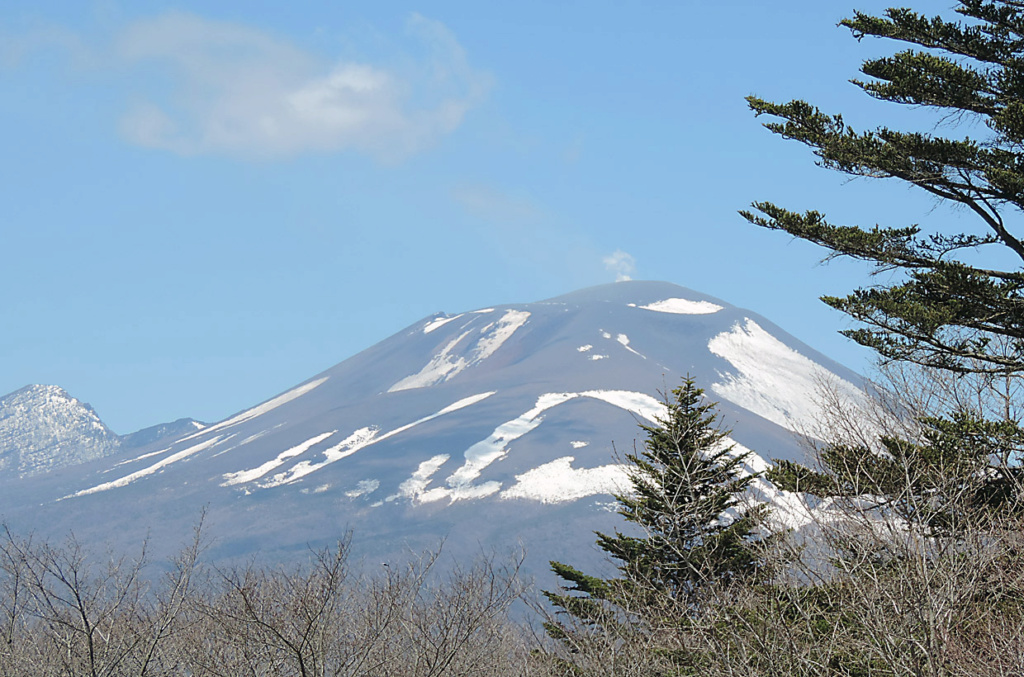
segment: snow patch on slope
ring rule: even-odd
[[[318,463],[305,460],[298,463],[289,470],[275,475],[265,482],[258,485],[262,488],[267,488],[289,483],[296,481],[326,466],[343,459],[379,440],[377,436],[380,429],[372,425],[358,429],[340,442],[330,447],[322,452],[324,460]]]
[[[582,397],[589,397],[603,401],[652,422],[657,422],[667,416],[667,410],[664,403],[647,394],[637,392],[620,390],[600,390],[596,391],[585,391],[578,395]]]
[[[611,494],[622,493],[629,484],[628,468],[624,465],[615,464],[583,469],[573,468],[571,464],[575,460],[573,456],[566,456],[542,465],[516,477],[517,483],[499,495],[504,499],[528,499],[547,504],[574,501],[594,494]]]
[[[422,333],[428,334],[445,325],[446,324],[462,317],[465,314],[459,314],[454,316],[438,318],[433,320],[423,327]]]
[[[484,360],[491,356],[521,327],[525,324],[531,314],[526,311],[508,310],[500,320],[496,323],[497,325],[491,333],[481,338],[476,347],[471,362],[476,363]]]
[[[220,423],[207,427],[181,439],[184,441],[219,430],[236,425],[260,416],[309,392],[329,379],[325,377],[299,386],[268,401],[256,406]]]
[[[411,477],[400,484],[397,493],[384,499],[389,502],[399,498],[407,498],[416,503],[425,491],[433,476],[450,457],[448,454],[439,454],[419,464],[417,470],[412,473]]]
[[[112,467],[102,471],[104,473],[110,472],[118,467],[136,462],[168,452],[173,447],[168,447],[161,450],[150,452],[128,460],[118,462]]]
[[[389,388],[387,392],[393,392],[431,386],[449,380],[464,370],[485,360],[491,356],[521,327],[525,324],[530,315],[528,311],[508,310],[497,322],[489,324],[481,330],[482,336],[469,353],[468,358],[464,356],[455,357],[452,353],[457,347],[473,330],[468,330],[447,344],[417,373],[403,378]]]
[[[390,387],[387,392],[393,392],[430,386],[447,380],[465,369],[468,365],[465,358],[452,356],[452,352],[463,339],[472,332],[466,331],[451,341],[438,353],[416,374],[405,377]]]
[[[260,478],[284,464],[288,459],[300,455],[334,434],[338,431],[331,431],[311,438],[289,449],[282,452],[275,458],[253,469],[227,473],[223,475],[225,481],[220,485],[225,487],[249,482]]]
[[[630,391],[611,391],[597,390],[574,393],[548,393],[540,396],[534,407],[515,419],[499,425],[488,438],[476,443],[464,452],[465,463],[445,480],[448,487],[438,487],[423,492],[418,496],[420,502],[431,502],[446,498],[452,502],[465,499],[482,498],[498,492],[502,486],[500,482],[490,481],[479,484],[474,483],[489,465],[505,456],[509,450],[509,444],[538,427],[543,420],[542,413],[575,398],[587,397],[600,400],[653,422],[665,416],[665,405],[647,394]]]
[[[358,482],[356,488],[345,492],[345,496],[349,498],[355,498],[369,494],[376,490],[380,484],[379,480],[373,479],[366,479]]]
[[[630,340],[626,334],[621,333],[616,336],[617,342],[621,344],[626,350],[639,356],[646,360],[646,356],[640,353],[631,347],[630,346]]]
[[[725,359],[736,369],[736,373],[723,374],[723,381],[710,385],[715,394],[789,430],[799,433],[809,433],[814,430],[819,417],[820,404],[816,394],[825,382],[838,389],[840,393],[852,402],[860,402],[864,397],[858,388],[787,346],[760,327],[756,322],[747,318],[742,326],[738,322],[730,331],[721,333],[709,341],[708,348],[714,354]]]
[[[288,470],[273,476],[265,482],[257,484],[261,488],[270,488],[295,482],[367,447],[406,431],[416,426],[444,415],[472,405],[493,395],[495,391],[491,391],[464,398],[430,415],[382,434],[377,426],[362,427],[340,442],[322,452],[323,460],[315,463],[307,460],[301,461]]]
[[[148,467],[115,480],[98,485],[75,493],[60,499],[82,496],[125,486],[143,477],[153,474],[171,464],[212,446],[222,439],[220,435],[172,454]]]
[[[642,309],[663,313],[693,315],[710,314],[720,311],[723,307],[707,301],[695,301],[679,298],[670,298],[639,307]]]
[[[539,501],[546,504],[575,501],[596,494],[622,494],[631,492],[630,466],[623,464],[613,464],[590,468],[572,468],[574,456],[565,456],[516,476],[516,484],[500,493],[501,499],[525,499]],[[731,455],[735,457],[746,455],[746,460],[741,470],[742,474],[764,473],[769,466],[762,457],[728,437],[721,441],[723,446],[732,448]],[[751,493],[759,500],[764,500],[762,494],[766,491],[779,492],[766,481],[758,479],[756,487]],[[787,513],[786,518],[790,523],[795,518]],[[656,411],[647,412],[657,415]]]

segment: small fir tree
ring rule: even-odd
[[[647,437],[640,452],[627,455],[632,492],[616,495],[620,515],[639,528],[640,536],[625,535],[616,529],[614,535],[598,533],[597,545],[618,562],[620,577],[608,580],[590,576],[564,563],[551,562],[554,571],[567,585],[561,592],[545,592],[547,599],[573,622],[551,622],[546,626],[550,635],[576,646],[580,643],[579,626],[613,635],[634,634],[653,610],[681,618],[699,616],[706,591],[756,579],[766,571],[756,544],[763,540],[760,531],[766,512],[765,506],[745,507],[740,499],[756,476],[743,468],[749,454],[738,454],[728,440],[728,431],[720,429],[714,404],[705,400],[702,390],[688,378],[672,392],[664,417],[655,425],[640,425]]]

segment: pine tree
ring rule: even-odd
[[[738,454],[728,440],[728,431],[720,429],[714,404],[706,401],[702,391],[688,377],[666,404],[666,415],[655,425],[640,425],[647,436],[640,451],[627,455],[632,491],[617,496],[619,514],[638,528],[639,536],[626,535],[617,530],[613,535],[598,533],[597,545],[618,562],[619,578],[606,579],[590,576],[564,563],[552,562],[553,571],[567,583],[566,591],[544,593],[555,607],[572,618],[572,623],[552,622],[547,627],[550,636],[575,644],[581,640],[569,627],[580,624],[613,636],[637,632],[651,609],[670,609],[683,618],[700,615],[706,592],[753,580],[766,572],[757,548],[766,511],[765,506],[743,507],[741,497],[756,476],[743,469],[748,454]]]
[[[918,533],[934,538],[958,538],[965,532],[978,528],[985,517],[1013,517],[1021,512],[1019,492],[1024,476],[1017,458],[1024,447],[1024,431],[1012,421],[986,421],[969,412],[954,412],[949,418],[927,417],[920,418],[921,440],[916,442],[892,436],[882,436],[879,450],[858,445],[834,444],[824,447],[819,456],[821,470],[813,470],[789,461],[779,461],[766,473],[773,484],[782,489],[822,497],[841,497],[849,499],[865,496],[875,497],[870,504],[880,519],[889,515]]]
[[[819,244],[829,250],[828,258],[849,257],[873,263],[879,270],[899,272],[892,283],[859,289],[844,297],[823,296],[823,301],[857,319],[863,326],[843,333],[889,360],[902,360],[959,372],[1010,374],[1024,371],[1024,273],[1018,265],[1004,269],[975,264],[994,247],[1010,254],[1014,262],[1024,260],[1024,244],[1017,221],[1024,207],[1024,2],[1005,0],[960,0],[954,8],[964,19],[929,18],[909,9],[889,9],[882,18],[859,13],[841,22],[859,40],[865,37],[887,38],[910,47],[891,56],[864,61],[861,71],[869,79],[852,81],[876,100],[939,110],[947,123],[979,133],[978,137],[946,138],[927,133],[884,128],[858,132],[844,122],[842,115],[828,114],[801,99],[780,104],[749,96],[748,103],[755,114],[777,118],[764,126],[773,132],[811,147],[820,165],[857,177],[898,178],[944,201],[959,205],[978,218],[981,228],[977,233],[944,232],[937,226],[864,227],[832,224],[820,211],[793,212],[768,202],[754,202],[753,210],[740,213],[752,223]]]
[[[888,282],[822,301],[860,321],[860,327],[842,332],[887,360],[981,378],[980,396],[970,406],[962,401],[947,410],[919,413],[919,433],[914,440],[882,438],[882,450],[839,444],[822,453],[823,474],[783,463],[771,476],[783,487],[849,496],[856,492],[888,498],[887,507],[930,532],[943,524],[948,529],[955,514],[968,521],[972,511],[997,506],[1016,509],[1022,498],[1020,468],[1024,446],[1024,433],[1013,410],[1019,406],[1009,386],[1001,396],[991,387],[995,376],[1009,382],[1024,373],[1024,270],[1018,264],[1003,268],[977,264],[1010,253],[1012,263],[1024,261],[1019,221],[1024,205],[1024,2],[1001,0],[960,0],[954,9],[961,19],[929,18],[909,9],[888,9],[881,18],[858,12],[841,22],[858,40],[868,37],[886,38],[909,47],[890,56],[866,60],[860,70],[868,79],[852,81],[876,100],[938,110],[953,128],[967,127],[976,137],[946,138],[929,133],[881,128],[859,132],[845,123],[842,115],[828,114],[800,99],[781,104],[750,96],[747,101],[756,115],[776,118],[765,125],[770,131],[811,147],[820,165],[852,176],[900,179],[948,203],[961,206],[978,219],[978,233],[946,232],[937,224],[868,228],[830,223],[820,211],[793,212],[769,202],[757,202],[741,214],[755,225],[782,231],[827,248],[827,258],[848,257],[873,263],[877,270],[893,273]],[[984,410],[998,400],[1006,410],[987,421]],[[955,506],[942,496],[956,497]]]

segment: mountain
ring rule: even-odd
[[[115,452],[119,446],[119,437],[105,426],[90,405],[79,401],[57,386],[30,385],[0,398],[0,476],[14,476],[22,478],[103,457]]]
[[[130,449],[136,449],[150,445],[163,440],[167,440],[193,433],[206,427],[206,424],[191,418],[181,418],[172,422],[159,424],[123,436],[119,439],[123,448]]]
[[[182,436],[202,428],[206,425],[188,418],[154,426],[123,436],[118,436],[105,425],[90,405],[73,397],[60,387],[51,385],[29,385],[0,398],[0,478],[9,477],[25,478],[112,455],[121,449],[135,449],[163,440]]]
[[[78,538],[132,545],[153,533],[152,550],[177,548],[205,506],[214,559],[244,558],[259,552],[265,559],[286,561],[309,547],[331,543],[352,529],[356,553],[386,561],[405,549],[431,547],[446,538],[445,548],[456,555],[523,542],[532,571],[543,571],[549,558],[582,563],[602,559],[593,546],[593,530],[620,526],[611,494],[624,488],[624,472],[616,453],[633,450],[639,423],[656,420],[663,396],[689,374],[715,399],[738,447],[756,450],[750,469],[761,470],[767,458],[804,459],[795,433],[813,430],[817,390],[824,379],[851,398],[859,397],[859,378],[756,314],[694,291],[662,282],[624,282],[587,289],[548,300],[431,316],[279,395],[207,427],[135,450],[122,446],[111,455],[32,477],[0,480],[0,515],[16,527],[59,536],[73,530]],[[760,496],[785,508],[786,497],[760,482]]]

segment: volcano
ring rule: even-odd
[[[285,392],[217,423],[184,428],[143,447],[127,445],[27,476],[0,473],[0,515],[15,529],[58,538],[72,531],[78,539],[129,548],[149,536],[152,550],[173,552],[205,509],[212,559],[259,557],[286,562],[310,548],[330,544],[351,532],[355,553],[381,561],[440,543],[455,556],[522,544],[536,572],[551,558],[582,563],[600,558],[592,531],[622,527],[612,495],[628,488],[622,457],[644,438],[638,424],[654,424],[664,408],[665,394],[691,376],[714,401],[739,451],[751,450],[750,471],[762,470],[770,458],[805,460],[798,435],[813,430],[818,408],[816,393],[824,381],[855,398],[860,395],[861,378],[754,313],[680,286],[656,282],[619,282],[536,302],[430,316]],[[761,497],[776,501],[779,495],[762,482]]]

